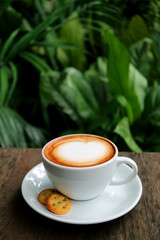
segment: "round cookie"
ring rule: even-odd
[[[54,213],[59,214],[63,214],[67,213],[70,209],[71,207],[71,203],[69,199],[65,196],[59,193],[54,193],[52,194],[47,198],[46,205],[49,210]]]
[[[38,201],[43,204],[46,205],[46,201],[49,196],[54,193],[57,192],[56,190],[52,189],[46,189],[42,191],[41,191],[38,196]]]

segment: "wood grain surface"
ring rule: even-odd
[[[84,239],[93,240],[156,240],[160,239],[160,153],[144,153],[138,154],[122,152],[118,155],[130,157],[135,160],[139,168],[139,173],[143,186],[143,194],[137,206],[131,211],[125,215],[117,219],[104,223],[89,225],[73,225],[57,222],[46,218],[37,213],[27,205],[22,196],[21,191],[21,184],[24,177],[30,169],[42,161],[41,153],[41,149],[8,149],[0,148],[0,240],[29,240],[53,240],[63,240],[72,239],[79,240]]]

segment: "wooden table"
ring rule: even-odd
[[[118,155],[129,156],[137,162],[139,169],[139,176],[141,179],[143,186],[143,193],[140,201],[134,209],[125,215],[117,219],[104,223],[89,225],[73,225],[57,222],[44,217],[36,212],[27,205],[22,196],[21,191],[21,184],[24,177],[30,169],[42,161],[41,153],[41,149],[6,149],[0,148],[0,228],[0,240],[41,240],[54,239],[65,240],[69,239],[110,240],[156,240],[160,239],[160,200],[160,153],[144,153],[138,154],[122,152]]]

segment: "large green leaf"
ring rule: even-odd
[[[73,121],[80,122],[83,118],[83,121],[90,119],[91,122],[98,118],[98,111],[99,109],[98,104],[91,86],[86,80],[82,74],[82,73],[77,70],[73,68],[67,68],[59,77],[57,74],[57,72],[43,73],[41,78],[40,85],[40,95],[42,103],[45,107],[50,104],[57,104],[61,108],[64,113],[69,115]]]
[[[61,49],[61,51],[58,50],[57,55],[58,58],[61,63],[63,64],[64,60],[63,61],[63,56],[61,52],[64,52],[64,56],[66,53],[69,59],[69,66],[72,66],[78,69],[82,69],[84,62],[85,58],[84,51],[84,31],[82,26],[76,13],[77,12],[73,12],[71,16],[68,19],[69,21],[61,27],[61,40],[67,43],[73,44],[77,46],[77,48],[76,49],[68,50]]]
[[[150,74],[153,64],[154,56],[153,58],[152,49],[153,42],[152,40],[148,38],[145,38],[137,42],[130,47],[130,51],[131,61],[136,68],[146,77],[148,78]]]
[[[130,87],[129,85],[128,78],[129,67],[130,59],[129,54],[126,48],[113,34],[108,31],[106,31],[106,36],[109,47],[109,51],[107,65],[109,81],[110,87],[112,92],[117,95],[117,94],[126,95]]]
[[[42,147],[46,141],[44,135],[41,130],[35,127],[34,127],[25,121],[18,113],[11,109],[10,108],[0,107],[0,145],[3,147]]]
[[[138,105],[140,109],[140,115],[143,112],[144,108],[144,102],[146,94],[148,84],[147,79],[133,66],[135,65],[130,64],[129,68],[129,72],[128,81],[130,82],[130,86],[131,92],[136,99],[138,104],[131,103],[133,108],[133,111],[136,111]],[[130,100],[130,98],[127,99]]]
[[[98,104],[93,92],[92,88],[88,82],[86,80],[82,74],[82,73],[77,70],[73,68],[68,68],[65,70],[66,76],[63,83],[64,84],[69,87],[75,91],[75,97],[76,108],[80,116],[85,119],[90,118],[95,118],[98,112]]]
[[[142,152],[142,150],[137,144],[134,139],[130,130],[129,121],[127,117],[125,117],[121,119],[118,123],[115,129],[114,128],[114,132],[118,134],[118,135],[122,137],[125,142],[130,149],[135,152]]]
[[[106,65],[107,60],[104,58],[98,57],[96,63],[92,64],[86,72],[85,70],[85,77],[89,83],[93,91],[102,114],[106,115],[106,113],[108,109],[108,103],[111,96],[110,95],[107,76],[107,63]],[[104,110],[105,108],[105,112]]]
[[[109,32],[106,32],[106,35],[109,46],[109,51],[107,64],[108,68],[108,72],[109,84],[111,90],[113,94],[117,99],[117,96],[123,96],[130,105],[130,107],[132,110],[132,114],[128,115],[129,119],[131,123],[137,119],[138,118],[139,118],[143,110],[144,100],[145,93],[147,85],[147,81],[139,71],[133,66],[130,62],[129,54],[126,48],[114,35]],[[124,103],[123,106],[124,108]]]
[[[59,72],[54,71],[46,73],[47,72],[45,72],[41,74],[40,84],[39,85],[40,93],[40,97],[42,104],[43,108],[46,109],[48,105],[55,105],[59,106],[62,111],[70,116],[72,120],[77,121],[78,121],[80,117],[76,109],[75,103],[76,105],[75,98],[75,91],[71,88],[64,85],[61,85],[60,76]],[[48,120],[47,112],[45,112],[45,116],[44,117]]]
[[[131,124],[134,120],[134,113],[131,105],[129,101],[122,95],[117,95],[117,99],[118,103],[120,103],[121,106],[124,107],[125,111],[126,110],[128,118],[129,118]]]
[[[93,80],[91,79],[98,79],[99,82],[102,82],[99,80],[105,81],[103,82],[108,82],[107,75],[107,60],[106,58],[98,57],[95,63],[91,64],[87,70],[85,72],[85,77],[91,81]]]

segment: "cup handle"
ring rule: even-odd
[[[112,179],[110,183],[111,186],[113,186],[125,184],[130,182],[131,181],[137,176],[138,172],[138,168],[136,163],[131,159],[127,157],[118,157],[117,166],[118,167],[122,164],[126,164],[130,166],[132,169],[132,173],[127,177],[123,179],[117,180]]]

